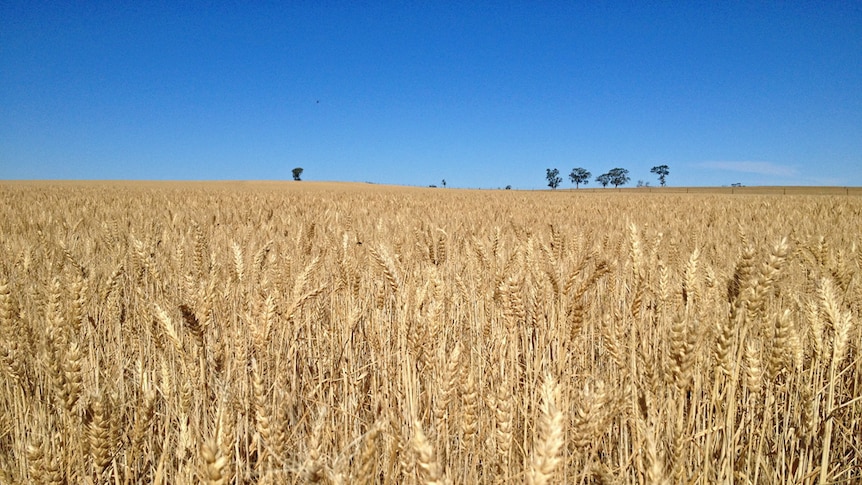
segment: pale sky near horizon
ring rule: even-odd
[[[669,165],[668,185],[862,185],[862,2],[429,2],[25,2],[10,0],[0,3],[0,179],[290,180],[292,167],[302,167],[304,180],[337,180],[425,186],[446,180],[450,187],[545,189],[545,169],[558,167],[568,188],[571,168],[584,166],[594,177],[615,167],[628,168],[632,181],[658,182],[650,167]]]

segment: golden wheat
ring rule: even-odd
[[[862,481],[862,334],[858,326],[862,305],[862,201],[857,195],[787,193],[551,192],[437,190],[350,184],[207,183],[44,183],[0,182],[0,460],[1,483],[618,483],[853,483]]]

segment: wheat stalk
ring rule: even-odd
[[[563,432],[564,416],[557,403],[559,392],[559,388],[552,376],[548,374],[543,380],[541,392],[540,414],[538,420],[538,432],[531,455],[530,464],[527,480],[530,485],[542,485],[553,481],[554,474],[562,459],[560,455],[563,445]]]
[[[415,454],[417,473],[422,484],[429,485],[442,485],[448,483],[443,472],[436,458],[436,454],[434,449],[423,432],[420,421],[415,421],[413,426],[414,432],[411,442],[411,450]]]

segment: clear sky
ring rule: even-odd
[[[583,166],[596,176],[618,166],[629,169],[631,179],[658,183],[649,168],[663,163],[671,167],[667,185],[862,185],[862,1],[785,2],[637,1],[633,2],[327,1],[250,2],[75,2],[3,0],[0,4],[0,179],[291,179],[291,168],[304,167],[304,180],[335,180],[417,185],[448,183],[449,187],[544,188],[546,168],[559,168],[567,188],[570,169]]]

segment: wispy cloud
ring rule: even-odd
[[[798,170],[792,166],[777,164],[772,162],[760,161],[707,161],[696,164],[703,168],[756,174],[763,175],[783,177],[794,177],[799,174]]]

